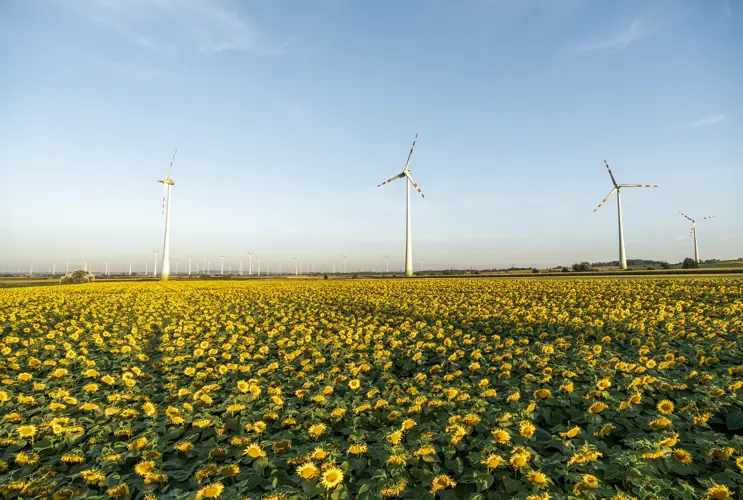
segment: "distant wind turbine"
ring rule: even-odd
[[[406,243],[405,266],[405,272],[406,276],[413,276],[412,246],[411,225],[410,196],[410,184],[411,182],[421,196],[425,197],[421,190],[411,176],[409,168],[410,159],[414,149],[418,134],[417,133],[412,144],[404,169],[400,174],[381,183],[376,187],[380,187],[397,179],[402,178],[406,178]]]
[[[390,256],[385,256],[386,266],[386,273],[389,273],[389,260]]]
[[[163,207],[162,207],[165,217],[164,245],[162,257],[163,261],[162,262],[161,279],[165,281],[169,279],[170,269],[169,244],[170,215],[171,203],[171,189],[174,184],[173,180],[170,177],[170,171],[171,171],[174,159],[177,153],[177,148],[174,153],[167,171],[165,177],[157,181],[158,182],[164,184],[163,201]],[[155,266],[155,276],[157,275],[156,270],[156,263]]]
[[[342,258],[342,267],[341,271],[344,275],[346,273],[347,267],[347,258],[348,256],[344,254],[341,254]]]
[[[154,255],[154,265],[153,276],[157,276],[157,264],[159,249],[158,247],[155,247],[154,251],[153,249]]]
[[[254,254],[254,251],[248,251],[249,263],[249,275],[252,275],[252,258]]]
[[[687,215],[681,212],[678,212],[685,218],[692,222],[692,225],[690,231],[690,236],[694,235],[693,236],[694,240],[694,256],[696,262],[699,263],[700,259],[699,258],[699,252],[697,239],[696,228],[696,223],[705,220],[713,218],[715,216],[707,216],[701,219],[693,219]]]
[[[623,231],[622,215],[620,193],[621,188],[625,187],[630,188],[638,187],[639,188],[657,188],[657,185],[627,184],[617,184],[617,183],[610,168],[606,160],[604,161],[614,187],[610,192],[593,211],[595,212],[616,192],[618,212],[619,242],[619,265],[620,269],[627,269]]]

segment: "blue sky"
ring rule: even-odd
[[[187,257],[236,266],[250,248],[272,269],[293,267],[293,255],[326,271],[346,253],[349,269],[381,269],[388,254],[392,270],[402,268],[404,256],[404,182],[377,189],[375,185],[401,171],[414,134],[420,133],[410,170],[427,198],[412,198],[413,261],[426,268],[461,267],[542,266],[617,259],[616,203],[592,211],[612,187],[602,161],[607,159],[619,182],[659,184],[660,188],[622,191],[627,258],[683,259],[693,253],[688,224],[677,212],[717,216],[698,225],[701,257],[743,258],[743,176],[739,159],[743,154],[743,57],[743,2],[732,0],[664,1],[532,0],[251,2],[232,0],[14,0],[0,3],[0,183],[0,267],[47,270],[53,261],[79,267],[84,259],[122,269],[131,257],[137,271],[162,243],[161,184],[174,147],[180,149],[173,168],[172,259],[182,270]]]

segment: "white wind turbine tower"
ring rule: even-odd
[[[347,265],[346,266],[348,256],[344,254],[341,254],[342,260],[342,262],[341,273],[345,274],[346,273]]]
[[[618,214],[619,240],[619,265],[620,269],[627,269],[623,231],[622,214],[621,205],[620,190],[625,187],[630,188],[638,187],[657,188],[657,185],[627,184],[617,184],[612,172],[605,159],[604,161],[614,187],[609,193],[594,210],[595,213],[616,191]]]
[[[295,276],[298,275],[298,252],[297,254],[294,258],[293,256],[293,260],[295,260]]]
[[[129,273],[127,274],[131,275],[132,273],[132,261],[130,258],[129,263]]]
[[[409,163],[414,149],[418,134],[417,133],[412,144],[404,169],[400,174],[381,183],[376,187],[380,187],[399,178],[406,178],[406,244],[405,267],[405,272],[406,276],[412,276],[413,274],[411,224],[410,199],[410,184],[412,183],[421,196],[425,198],[421,190],[411,176],[409,168]]]
[[[188,276],[192,275],[191,274],[191,267],[192,259],[191,255],[189,255],[188,260]]]
[[[385,256],[386,266],[386,273],[389,273],[389,260],[390,256]]]
[[[252,258],[254,254],[254,251],[248,251],[249,263],[249,275],[252,275]]]
[[[224,275],[224,257],[225,256],[221,255],[221,267],[220,274],[223,275]]]
[[[699,264],[699,252],[697,239],[696,228],[696,223],[705,220],[713,218],[715,216],[707,216],[701,219],[693,219],[687,215],[681,212],[678,212],[685,218],[692,222],[692,225],[690,231],[690,236],[694,236],[694,254],[695,262]]]
[[[154,255],[154,263],[153,276],[157,276],[157,264],[159,249],[158,247],[155,247],[154,251],[153,249]]]
[[[165,218],[164,246],[162,256],[163,261],[162,263],[161,278],[164,282],[169,279],[170,270],[169,245],[170,214],[171,200],[171,189],[174,184],[173,180],[170,177],[170,171],[171,171],[174,159],[177,153],[177,148],[172,156],[165,178],[156,181],[164,185],[163,200],[163,210]],[[157,275],[156,270],[156,262],[155,265],[155,276]]]

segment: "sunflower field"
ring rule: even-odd
[[[659,280],[528,280],[442,279],[418,280],[116,283],[0,290],[0,496],[5,498],[100,499],[370,499],[374,498],[515,499],[652,499],[743,498],[743,281],[737,279]]]

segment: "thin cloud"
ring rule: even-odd
[[[136,63],[124,61],[119,61],[107,58],[102,58],[93,61],[93,64],[97,67],[121,77],[139,81],[150,82],[154,80],[172,79],[178,77],[177,73],[166,69],[156,68],[143,65]]]
[[[720,113],[716,113],[705,116],[697,120],[692,121],[686,124],[686,129],[695,129],[708,126],[717,125],[725,120],[725,115]]]
[[[207,54],[229,51],[247,52],[266,57],[282,56],[288,53],[295,41],[292,37],[281,41],[271,40],[237,12],[226,8],[220,0],[67,0],[66,5],[72,10],[76,11],[93,22],[110,28],[132,43],[144,48],[172,55],[179,51],[196,51]]]
[[[641,17],[637,17],[617,32],[607,36],[577,43],[572,46],[572,50],[580,52],[610,52],[614,53],[622,51],[634,43],[647,38],[655,34],[660,30],[659,26],[651,23],[647,20]]]
[[[277,107],[282,111],[288,115],[300,117],[307,116],[309,112],[305,106],[300,105],[291,103],[281,99],[276,101]]]
[[[723,11],[726,17],[729,18],[731,17],[733,12],[731,7],[730,4],[729,0],[722,1],[722,5]]]

